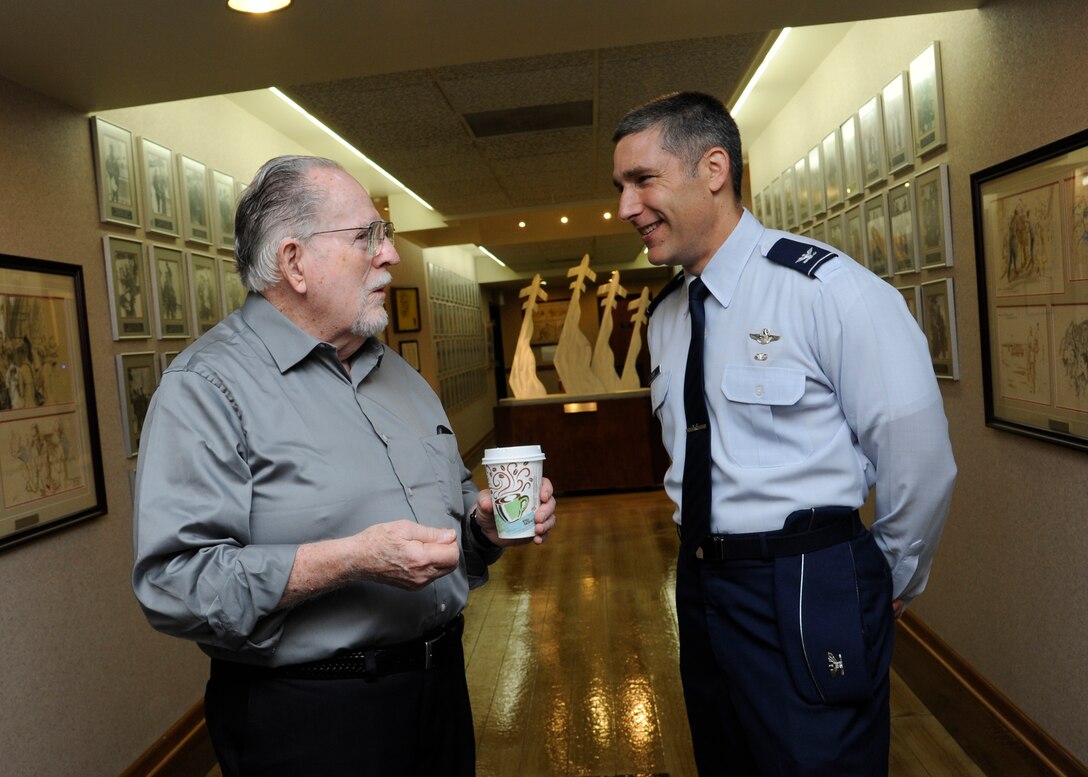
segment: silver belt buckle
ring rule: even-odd
[[[433,656],[434,656],[433,647],[443,636],[441,634],[433,638],[424,642],[425,656],[425,662],[424,669],[428,670],[432,668]]]

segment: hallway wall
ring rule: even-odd
[[[1088,617],[1088,460],[1084,453],[989,428],[984,425],[983,383],[970,181],[970,174],[1086,128],[1088,93],[1078,75],[1088,67],[1083,31],[1088,27],[1088,5],[1081,0],[994,0],[979,10],[857,23],[764,134],[749,142],[754,191],[758,191],[876,93],[933,40],[940,40],[948,135],[947,150],[916,164],[913,173],[945,161],[950,171],[955,293],[961,380],[941,382],[960,474],[950,516],[927,591],[911,606],[940,636],[1080,760],[1088,762],[1088,717],[1083,713],[1088,684],[1085,672],[1084,624]],[[949,277],[949,271],[938,271],[932,277]]]

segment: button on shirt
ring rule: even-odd
[[[780,530],[787,515],[795,510],[832,505],[859,507],[876,485],[874,535],[892,570],[894,595],[910,598],[922,591],[949,507],[956,472],[945,417],[925,338],[897,290],[843,254],[821,265],[813,278],[765,258],[777,239],[786,238],[834,251],[838,250],[795,235],[766,229],[746,210],[739,223],[700,275],[708,289],[704,359],[705,388],[712,430],[712,532],[719,533]],[[683,379],[690,324],[687,311],[687,277],[683,288],[662,299],[648,326],[648,342],[656,377],[650,385],[652,400],[671,459],[664,486],[678,506],[684,465]]]
[[[342,369],[335,348],[304,333],[260,295],[251,294],[244,305],[175,359],[155,392],[142,434],[136,490],[133,587],[152,625],[165,632],[195,640],[211,656],[271,666],[322,659],[343,650],[411,640],[449,621],[466,603],[470,576],[479,583],[501,550],[479,547],[464,518],[475,504],[476,492],[438,398],[416,370],[372,338],[351,359],[350,377]],[[363,581],[316,597],[287,610],[277,610],[300,543],[350,536],[375,524],[400,519],[458,531],[463,552],[459,568],[416,592]]]

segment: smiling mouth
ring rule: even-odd
[[[637,228],[637,230],[641,237],[645,240],[657,229],[662,222],[658,221],[651,224]]]

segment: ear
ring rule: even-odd
[[[702,162],[708,177],[708,184],[712,192],[716,194],[724,188],[728,188],[731,184],[731,166],[729,157],[726,151],[720,147],[713,147],[704,154]]]
[[[277,255],[277,263],[283,280],[296,294],[306,294],[305,263],[303,246],[297,239],[289,238],[281,242]]]

